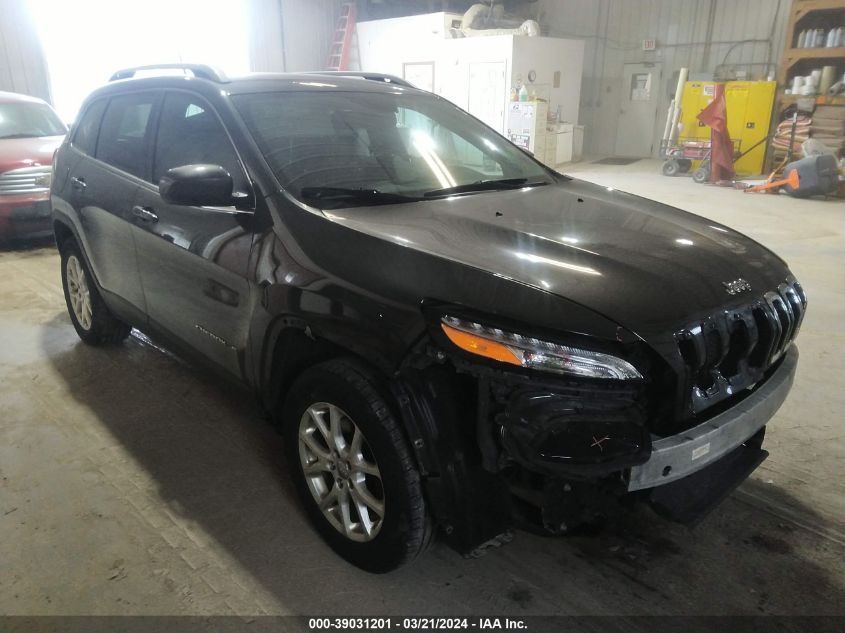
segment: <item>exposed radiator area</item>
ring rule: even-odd
[[[696,413],[742,390],[752,386],[764,378],[766,371],[777,362],[797,335],[806,310],[807,300],[802,287],[794,278],[790,278],[774,291],[770,291],[743,307],[719,312],[686,327],[675,335],[681,355],[689,370],[689,380],[691,384],[693,411]]]

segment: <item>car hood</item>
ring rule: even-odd
[[[645,198],[573,179],[563,183],[512,191],[487,192],[416,203],[325,211],[326,216],[334,222],[401,245],[487,271],[554,294],[593,310],[643,337],[709,314],[719,309],[742,304],[774,288],[790,274],[784,261],[751,239],[718,223]],[[732,296],[724,284],[741,278],[750,283],[751,289]]]
[[[51,165],[54,151],[58,148],[65,136],[50,136],[45,137],[6,139],[0,139],[0,173],[18,168],[42,165]]]

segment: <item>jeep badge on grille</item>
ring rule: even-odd
[[[751,286],[749,282],[742,278],[737,279],[729,282],[722,282],[728,294],[735,295],[745,291],[751,290]]]

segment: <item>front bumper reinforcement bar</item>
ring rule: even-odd
[[[783,403],[792,385],[798,361],[798,351],[794,343],[788,350],[779,367],[759,388],[733,407],[694,427],[673,436],[653,439],[651,455],[647,462],[629,469],[628,490],[633,491],[651,488],[679,480],[700,470],[730,453],[764,427]]]

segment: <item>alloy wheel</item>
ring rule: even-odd
[[[322,402],[310,405],[302,415],[299,426],[299,457],[307,485],[319,509],[332,526],[352,541],[367,542],[376,537],[383,523],[385,512],[384,488],[380,471],[364,434],[348,414],[335,405]]]
[[[66,267],[66,277],[71,307],[78,323],[85,330],[90,330],[92,323],[92,306],[91,295],[85,271],[76,255],[70,255],[67,260]]]

